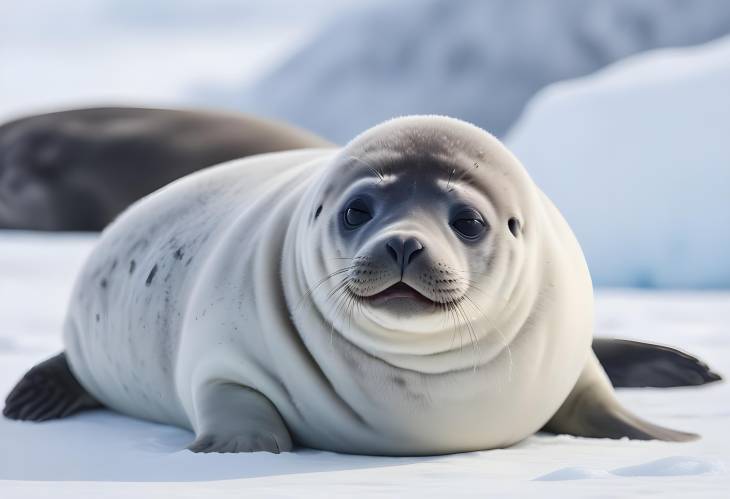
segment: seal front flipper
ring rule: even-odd
[[[6,398],[3,414],[6,418],[18,420],[41,421],[66,417],[83,410],[100,407],[99,403],[80,385],[69,368],[65,353],[61,353],[31,368],[17,384]]]
[[[195,441],[187,448],[194,452],[214,452],[225,453],[265,451],[275,453],[292,451],[292,439],[284,422],[274,405],[262,394],[245,386],[226,382],[215,382],[204,385],[200,390],[195,402],[198,424]]]
[[[697,439],[698,435],[669,429],[645,421],[631,413],[621,406],[616,398],[609,380],[599,363],[595,355],[591,355],[588,360],[574,388],[562,405],[543,429],[548,432],[586,437],[619,439],[624,437],[640,440],[687,441]]]
[[[721,380],[721,376],[712,371],[705,363],[693,356],[674,348],[648,343],[627,340],[604,338],[594,338],[593,343],[593,350],[614,387],[665,387],[694,386]]]

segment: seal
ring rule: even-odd
[[[592,350],[593,298],[590,276],[578,244],[559,212],[533,182],[515,157],[494,137],[472,125],[447,117],[417,116],[391,120],[361,134],[342,149],[318,149],[271,154],[230,162],[180,179],[132,206],[105,231],[80,275],[71,301],[64,332],[65,352],[30,371],[10,394],[4,413],[16,419],[49,419],[101,404],[129,415],[192,429],[196,436],[189,449],[202,452],[289,451],[295,444],[339,452],[385,455],[427,455],[507,447],[541,429],[590,437],[687,440],[696,436],[646,423],[619,405],[609,380]]]
[[[114,107],[71,110],[27,117],[0,126],[0,229],[100,231],[120,212],[138,199],[174,180],[202,168],[233,159],[257,154],[305,148],[331,146],[324,139],[289,125],[244,114],[187,110]]]

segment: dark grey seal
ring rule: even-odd
[[[311,133],[282,123],[243,114],[192,110],[111,107],[70,110],[26,117],[0,126],[0,228],[34,230],[96,231],[104,228],[123,210],[135,201],[170,182],[202,168],[230,160],[257,154],[297,149],[325,147],[333,145]]]

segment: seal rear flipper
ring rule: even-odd
[[[3,411],[3,415],[10,419],[18,420],[41,421],[62,418],[84,410],[100,407],[100,403],[93,398],[79,383],[70,370],[65,353],[61,353],[31,368],[16,385],[7,397]]]
[[[573,390],[560,408],[542,430],[558,434],[567,434],[584,437],[620,439],[624,437],[640,440],[688,441],[696,439],[699,435],[669,429],[644,421],[621,406],[615,396],[609,380],[595,356],[591,355]]]
[[[593,343],[593,350],[614,387],[661,387],[695,386],[722,380],[721,376],[711,370],[706,363],[693,356],[674,348],[648,343],[627,340],[604,338],[594,338]]]

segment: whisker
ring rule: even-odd
[[[451,183],[451,182],[456,171],[455,169],[452,169],[449,174],[449,178],[448,179],[446,188],[448,192],[450,192],[454,189],[450,187]]]
[[[471,169],[468,169],[463,172],[459,177],[454,180],[454,183],[460,182],[464,177],[471,173]],[[473,169],[477,169],[480,167],[479,166],[478,162],[474,162],[472,166]],[[453,186],[450,190],[450,191],[453,190]]]
[[[349,279],[345,278],[341,284],[336,288],[335,293],[331,293],[331,294],[328,298],[328,300],[334,296],[335,304],[333,311],[333,315],[330,321],[330,346],[332,346],[334,341],[334,336],[335,322],[343,305],[346,301],[342,300],[342,297],[347,295],[344,293],[337,293],[345,287],[348,283]]]
[[[365,161],[361,159],[354,156],[349,156],[349,158],[362,163],[367,167],[369,171],[378,177],[379,181],[379,183],[383,181],[384,179],[384,175],[378,170]]]
[[[299,311],[305,300],[313,296],[314,292],[321,286],[331,279],[337,276],[348,272],[353,269],[357,267],[357,265],[352,265],[337,270],[329,274],[316,283],[312,288],[308,289],[300,299],[295,308],[295,314]]]
[[[457,301],[454,308],[457,313],[463,320],[463,322],[467,330],[472,347],[473,357],[473,369],[476,370],[478,362],[479,353],[478,341],[478,337],[471,321],[462,306],[461,301]]]
[[[511,348],[505,334],[497,327],[493,320],[487,317],[478,305],[466,294],[464,296],[465,300],[473,306],[482,316],[493,329],[499,334],[502,339],[502,343],[507,351],[508,357],[508,381],[512,380],[513,363],[513,359],[512,355]]]

